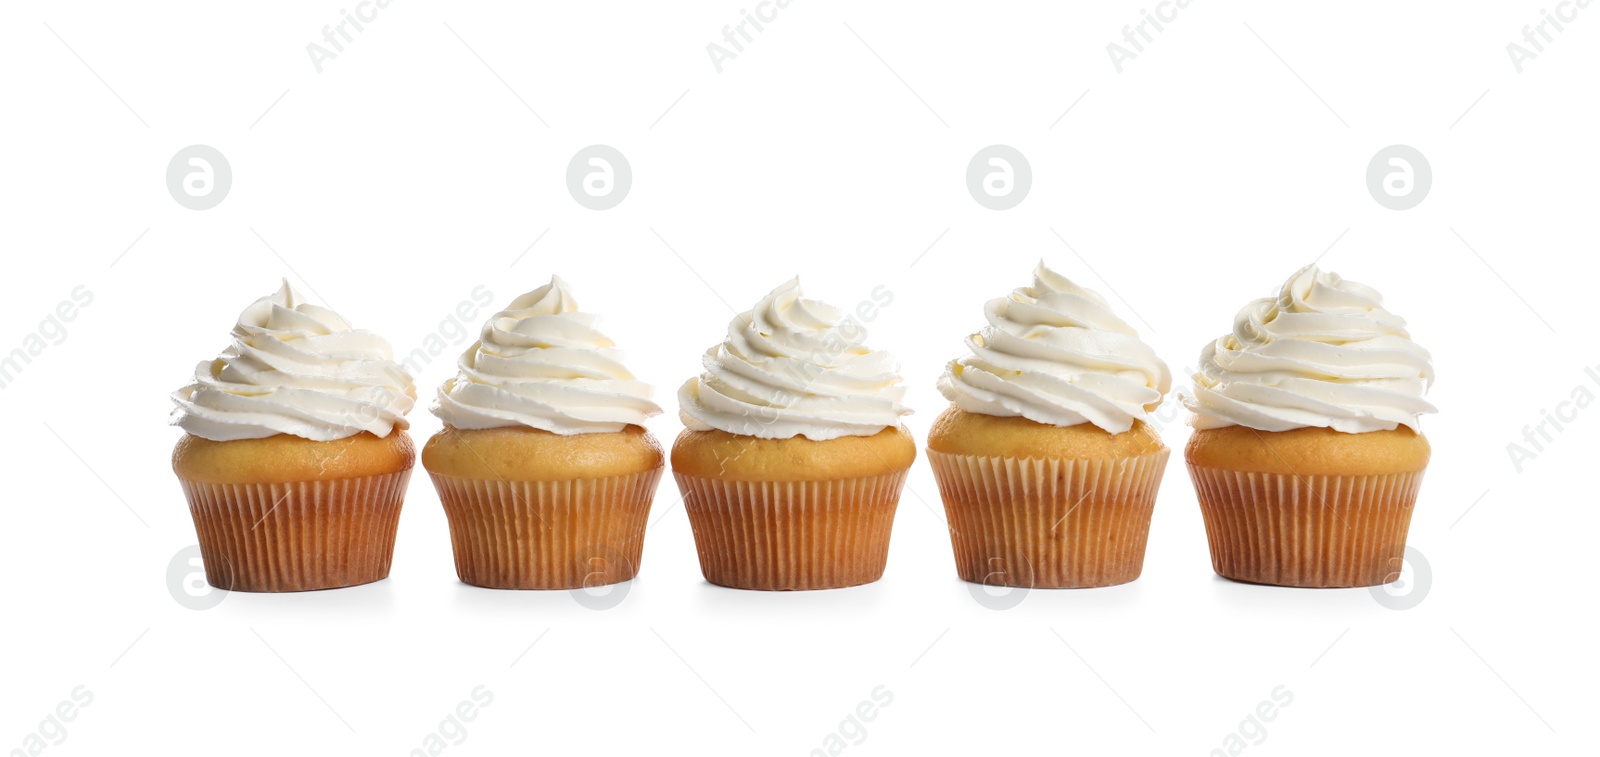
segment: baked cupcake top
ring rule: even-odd
[[[983,307],[988,325],[965,340],[972,354],[949,362],[937,385],[943,395],[964,411],[986,415],[1023,418],[1046,425],[1069,426],[1090,423],[1109,433],[1124,433],[1159,404],[1172,383],[1170,371],[1132,327],[1113,314],[1104,298],[1047,268],[1042,261],[1034,269],[1032,286],[1015,289],[1009,296],[989,300]]]
[[[899,425],[899,418],[911,412],[902,405],[904,391],[896,364],[888,353],[863,347],[866,330],[856,319],[825,303],[802,298],[798,277],[783,284],[729,323],[727,340],[708,349],[701,360],[706,372],[684,383],[678,393],[682,422],[691,430],[719,430],[734,434],[770,439],[802,436],[818,442],[848,436],[869,436]]]
[[[597,329],[597,316],[581,312],[566,282],[555,275],[548,284],[515,299],[507,308],[487,319],[479,339],[460,356],[458,375],[440,385],[430,410],[446,423],[460,429],[528,427],[563,435],[618,432],[630,425],[643,426],[646,419],[663,411],[651,398],[652,386],[635,378],[622,363],[614,342]]]
[[[1272,432],[1311,427],[1325,427],[1350,434],[1394,429],[1401,424],[1419,431],[1419,415],[1437,410],[1422,397],[1435,377],[1429,353],[1409,338],[1404,319],[1384,309],[1379,291],[1309,265],[1293,274],[1275,297],[1254,300],[1237,313],[1232,331],[1203,348],[1192,396],[1183,396],[1184,405],[1195,414],[1192,423],[1199,430],[1237,425]]]
[[[315,441],[331,441],[369,432],[381,438],[409,426],[404,416],[415,404],[415,389],[410,374],[394,361],[389,343],[372,332],[354,329],[333,311],[304,301],[285,280],[277,292],[254,302],[242,312],[231,334],[231,343],[218,357],[197,364],[194,381],[171,394],[175,406],[169,421],[192,435],[216,441],[256,439],[284,433]]]

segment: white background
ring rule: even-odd
[[[1201,755],[1217,748],[1280,684],[1294,695],[1246,754],[1569,752],[1589,740],[1596,704],[1592,609],[1593,462],[1600,409],[1585,409],[1518,473],[1505,447],[1580,386],[1600,395],[1582,367],[1600,364],[1594,337],[1597,8],[1586,9],[1518,74],[1505,50],[1552,3],[1315,5],[1195,1],[1118,74],[1105,50],[1149,5],[1121,2],[1068,11],[1049,3],[875,5],[795,1],[718,74],[705,50],[749,3],[455,5],[397,0],[318,74],[305,51],[350,4],[7,4],[0,16],[5,295],[0,302],[0,351],[18,347],[79,284],[94,300],[1,394],[7,481],[0,541],[6,617],[0,748],[16,749],[79,684],[94,694],[47,754],[408,754],[480,684],[495,697],[445,754],[620,752],[808,754],[881,685],[894,695],[846,754],[1055,752]],[[212,610],[187,610],[168,593],[167,562],[196,538],[169,460],[168,394],[222,347],[239,310],[287,277],[306,294],[410,353],[480,284],[499,306],[560,272],[668,408],[649,427],[667,445],[680,430],[673,394],[734,314],[795,273],[809,294],[849,308],[883,284],[895,294],[869,337],[901,360],[918,441],[945,404],[933,383],[991,299],[1024,284],[1038,259],[1107,296],[1181,376],[1239,308],[1321,254],[1323,267],[1380,289],[1436,359],[1434,454],[1409,536],[1433,574],[1414,610],[1390,610],[1365,589],[1310,591],[1233,584],[1215,576],[1181,454],[1174,454],[1157,506],[1142,579],[1115,589],[1033,592],[1007,612],[985,608],[956,577],[937,489],[920,457],[901,502],[884,580],[852,590],[782,595],[725,590],[704,583],[671,477],[657,494],[641,574],[617,608],[592,612],[565,593],[494,593],[456,581],[442,509],[420,468],[411,484],[390,579],[362,588],[297,595],[231,594]],[[1000,142],[1024,152],[1035,175],[1030,195],[1008,212],[981,208],[965,189],[965,165],[979,148]],[[1363,183],[1368,159],[1391,143],[1417,147],[1433,165],[1432,193],[1408,212],[1380,208]],[[596,142],[622,150],[635,172],[631,193],[611,211],[580,208],[564,187],[567,160]],[[232,192],[211,211],[181,208],[163,184],[168,160],[190,143],[217,147],[233,166]],[[464,335],[417,377],[424,398],[450,374]],[[1190,431],[1169,405],[1162,434],[1176,453]],[[411,416],[418,445],[440,427],[423,403]]]

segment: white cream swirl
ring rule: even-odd
[[[333,311],[303,301],[285,281],[275,294],[259,299],[244,310],[232,332],[232,343],[218,357],[198,364],[193,382],[174,392],[170,423],[194,435],[219,442],[288,434],[316,441],[331,441],[366,432],[385,438],[392,430],[409,428],[404,416],[413,407],[416,395],[410,374],[394,361],[390,344],[372,332],[354,329]]]
[[[1382,308],[1382,294],[1370,287],[1323,272],[1311,264],[1290,276],[1277,297],[1251,301],[1236,316],[1233,331],[1205,347],[1192,395],[1182,398],[1194,415],[1193,426],[1202,429],[1239,425],[1263,431],[1282,431],[1306,427],[1326,427],[1350,434],[1394,429],[1401,424],[1419,431],[1419,415],[1437,410],[1422,397],[1435,377],[1429,353],[1409,338],[1404,319]]]
[[[900,417],[911,412],[901,404],[905,390],[891,355],[864,347],[865,327],[835,307],[802,297],[798,279],[791,279],[768,294],[751,310],[731,320],[726,340],[708,350],[701,359],[706,372],[685,382],[678,392],[681,419],[690,430],[716,429],[735,434],[769,439],[802,436],[817,442],[847,436],[868,436],[898,425]]]
[[[525,426],[563,435],[616,432],[663,412],[651,399],[651,385],[636,379],[623,365],[613,342],[596,328],[597,316],[580,311],[566,282],[554,275],[549,284],[516,298],[506,309],[493,315],[483,327],[479,341],[470,346],[458,360],[459,374],[439,387],[431,411],[449,425],[465,430]]]
[[[1172,383],[1169,369],[1133,328],[1113,314],[1103,297],[1048,269],[1041,261],[1033,272],[1033,286],[1015,289],[1009,296],[987,301],[984,310],[988,325],[965,340],[972,354],[950,362],[936,384],[943,395],[964,411],[994,416],[1019,416],[1044,424],[1067,427],[1089,422],[1111,434],[1127,431],[1159,404]]]

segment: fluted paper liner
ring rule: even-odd
[[[702,571],[708,582],[733,588],[767,590],[806,590],[848,587],[877,581],[884,573],[893,519],[907,470],[882,475],[826,481],[757,482],[724,480],[675,473],[693,531]]]
[[[1409,525],[1423,472],[1357,476],[1304,475],[1243,472],[1190,465],[1189,469],[1199,499],[1215,571],[1222,576],[1239,581],[1295,587],[1360,587],[1388,583],[1400,567]]]
[[[1141,573],[1153,507],[1170,450],[1140,456],[1086,460],[963,455],[927,451],[944,503],[959,577],[973,583],[1038,588],[1082,588],[1113,585],[1134,581]]]
[[[598,478],[537,482],[472,479],[430,474],[448,518],[457,573],[462,582],[482,587],[508,589],[572,589],[612,584],[633,579],[639,569],[648,514],[663,469],[659,467],[636,474]]]
[[[213,484],[181,480],[193,517],[208,583],[223,589],[258,592],[289,592],[353,586],[381,580],[389,574],[402,504],[410,469],[372,476],[308,482],[245,484]]]

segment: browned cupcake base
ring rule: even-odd
[[[880,475],[825,481],[733,481],[674,472],[691,522],[703,575],[710,583],[733,588],[763,590],[805,590],[839,588],[874,582],[883,576],[894,514],[906,475],[905,469]]]
[[[1399,575],[1410,522],[1423,471],[1357,476],[1304,475],[1232,471],[1188,465],[1198,495],[1215,571],[1223,577],[1244,582],[1297,587],[1361,587],[1387,584]]]
[[[459,478],[435,473],[431,476],[447,515],[458,577],[465,583],[486,588],[548,590],[593,587],[631,580],[638,572],[651,502],[663,469],[659,466],[640,473],[599,478],[558,481],[507,481]]]
[[[254,592],[291,592],[346,587],[379,581],[389,575],[401,506],[410,474],[409,468],[395,472],[363,477],[290,483],[221,484],[182,480],[195,524],[208,583],[218,588]]]
[[[928,450],[945,506],[958,575],[967,582],[1033,588],[1087,588],[1127,583],[1140,577],[1156,494],[1170,451],[1164,448],[1152,454],[1100,460],[1074,460],[954,455]]]
[[[1139,420],[1126,432],[1111,434],[1089,423],[1061,427],[1039,423],[1023,417],[992,416],[965,411],[952,404],[935,421],[928,440],[928,453],[945,507],[958,575],[968,582],[1032,588],[1085,588],[1129,583],[1140,576],[1155,498],[1170,452],[1153,428]]]
[[[664,465],[664,455],[653,435],[635,424],[616,432],[563,435],[523,426],[463,430],[447,425],[427,442],[421,457],[446,512],[458,577],[465,583],[488,588],[542,590],[574,589],[612,584],[633,579],[639,570],[648,515]]]

